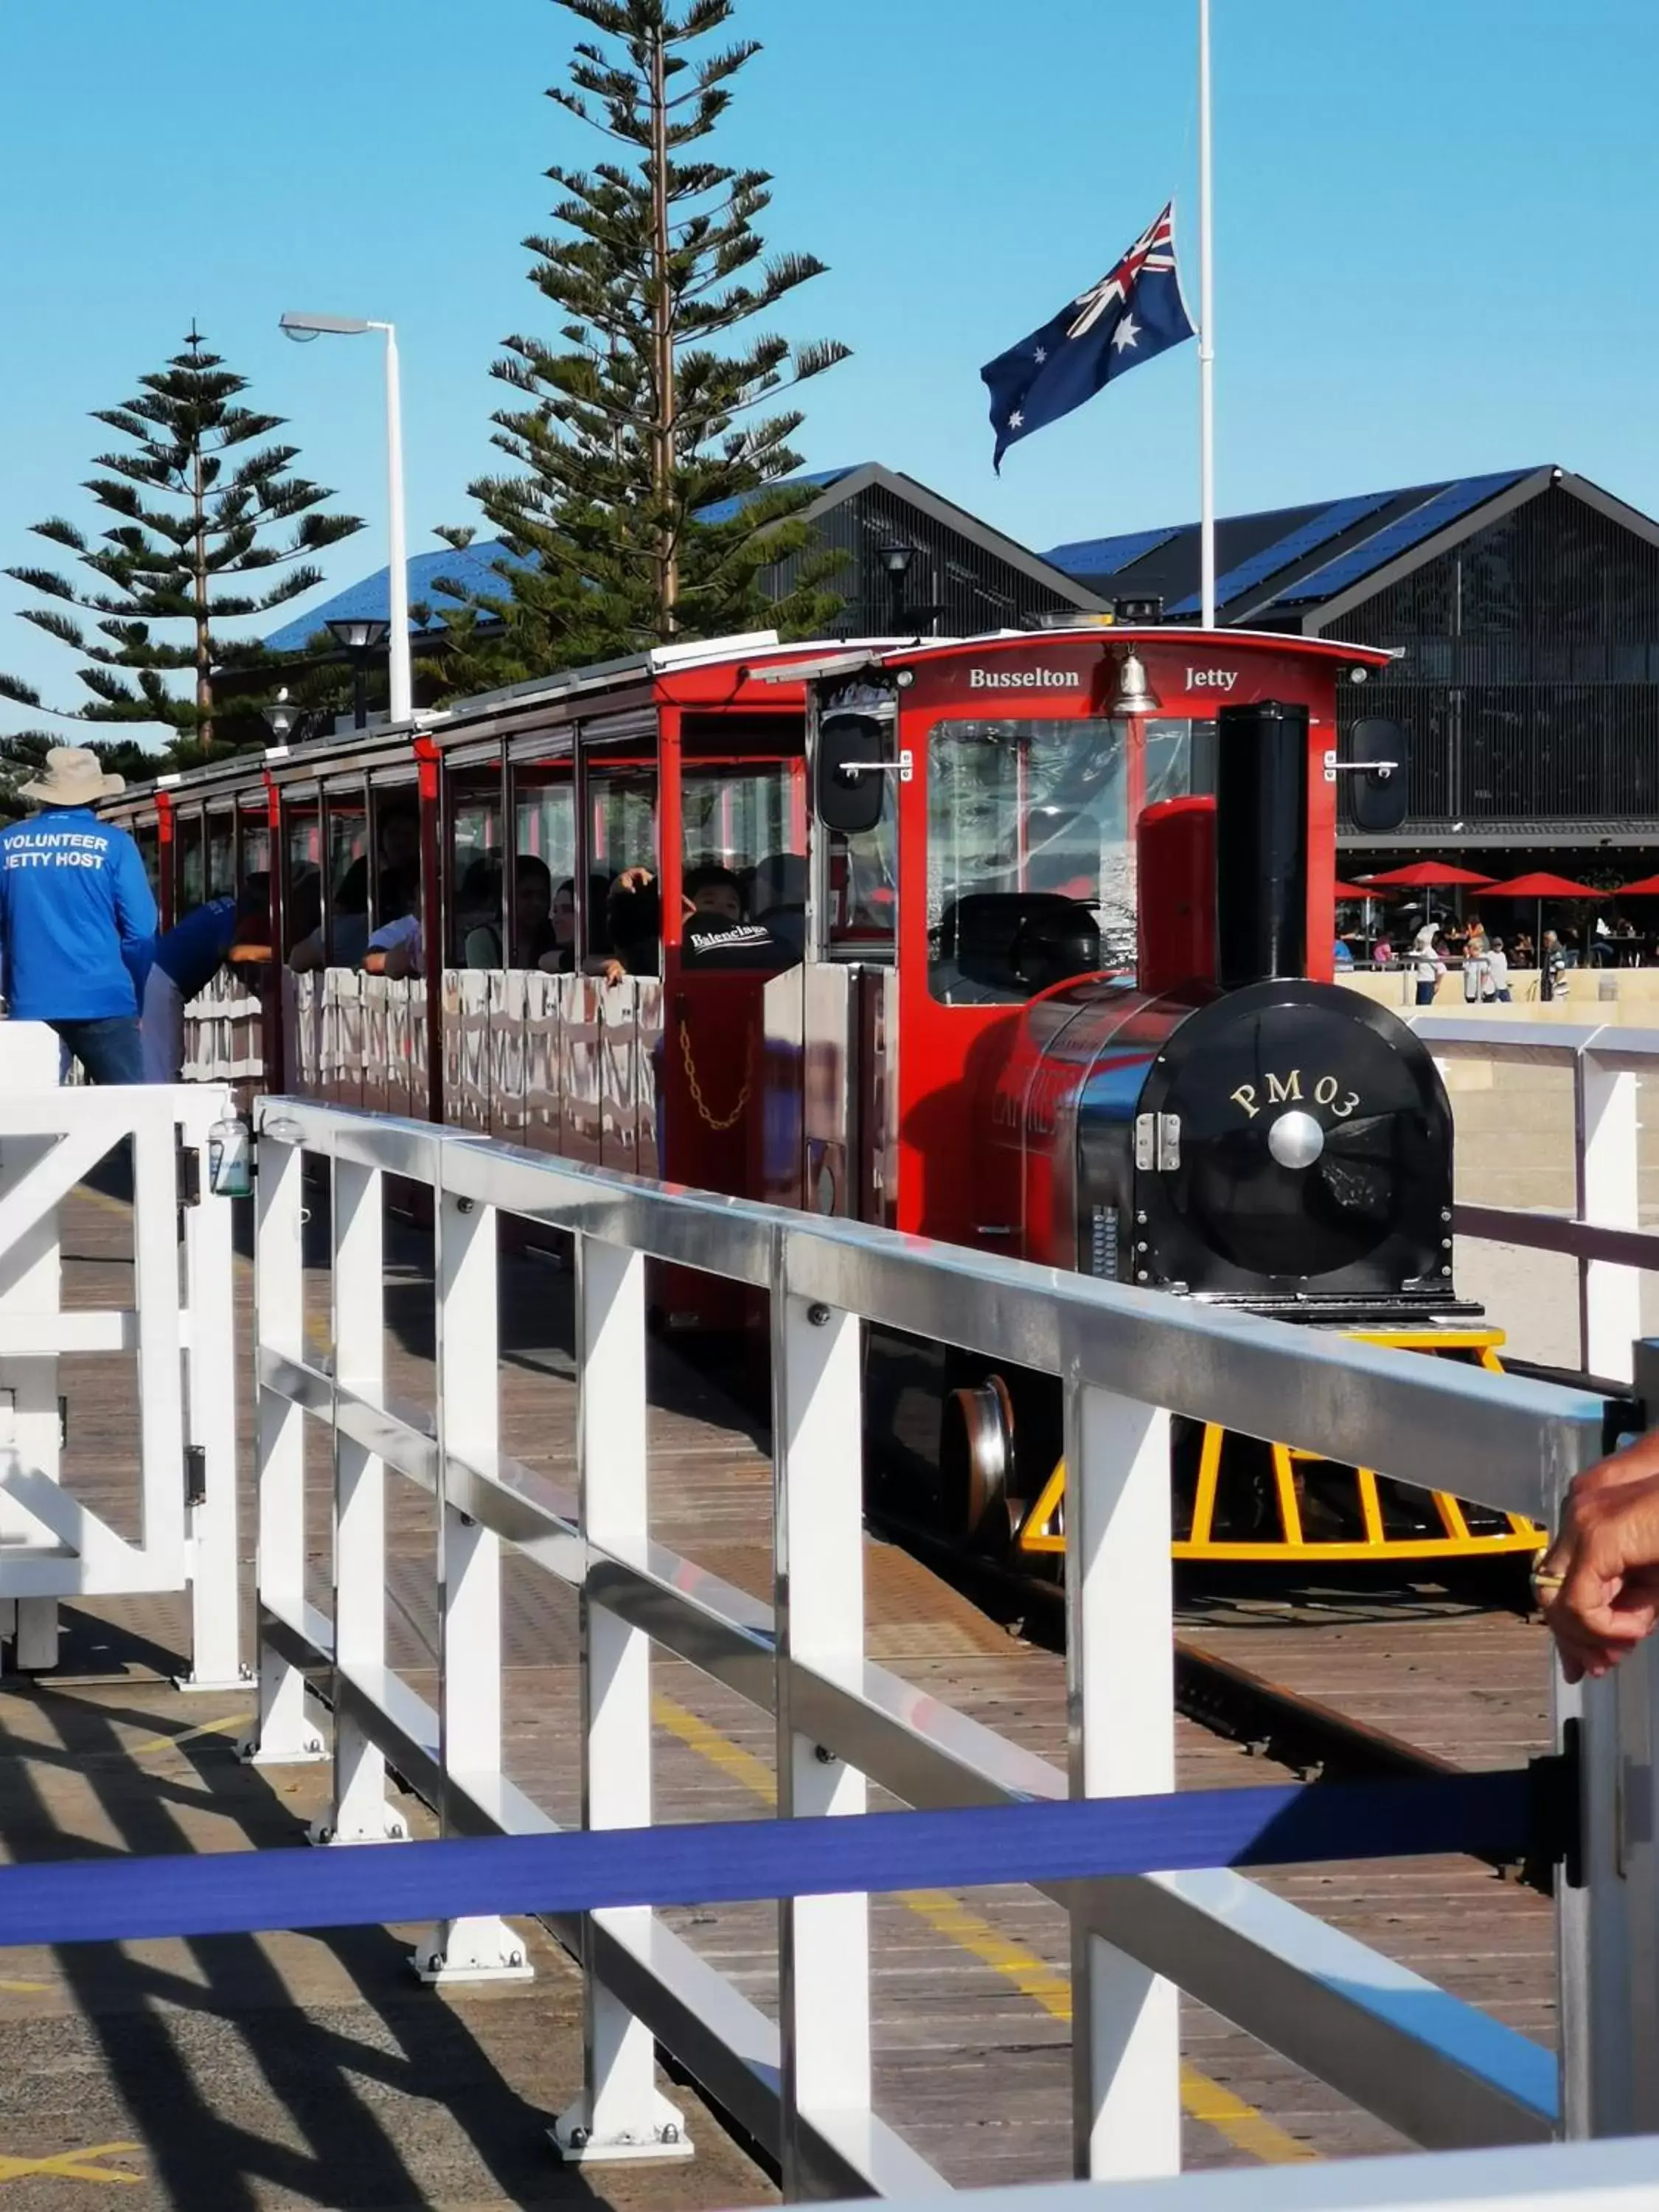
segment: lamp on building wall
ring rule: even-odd
[[[889,616],[890,626],[896,635],[904,628],[904,606],[907,576],[915,557],[915,548],[901,543],[890,543],[882,548],[880,556],[887,580],[889,598]]]
[[[392,629],[388,620],[365,618],[331,618],[325,624],[343,651],[353,671],[354,727],[360,730],[367,726],[367,679],[369,663],[386,646]]]

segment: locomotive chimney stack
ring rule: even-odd
[[[1307,797],[1309,719],[1307,708],[1269,701],[1220,708],[1216,769],[1216,904],[1218,979],[1224,990],[1265,980],[1302,977],[1307,974]]]

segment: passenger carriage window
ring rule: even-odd
[[[614,957],[632,975],[654,976],[660,973],[661,921],[656,880],[659,866],[656,830],[657,778],[654,769],[630,766],[589,765],[586,786],[587,849],[590,875],[585,943],[578,949],[587,963]],[[602,892],[606,902],[601,912],[599,902]]]
[[[807,882],[804,786],[787,762],[686,768],[683,780],[683,888],[692,913],[682,921],[682,940],[688,959],[696,959],[698,928],[708,939],[710,960],[778,967],[793,964],[804,956]]]
[[[134,833],[152,893],[159,897],[161,881],[159,830],[155,824],[149,823],[137,826]]]
[[[215,811],[208,816],[207,832],[206,896],[212,900],[234,895],[235,888],[235,817],[228,811]]]
[[[928,915],[931,988],[946,1003],[1018,1003],[1073,975],[1132,967],[1135,957],[1134,848],[1130,816],[1132,763],[1130,725],[1119,720],[942,720],[930,738]],[[1160,717],[1144,725],[1139,766],[1142,803],[1178,795],[1191,788],[1192,724]]]
[[[326,811],[327,875],[329,902],[327,954],[329,966],[355,968],[361,963],[372,926],[369,921],[367,822],[363,804],[330,796]]]
[[[198,813],[177,816],[179,911],[181,916],[203,904],[205,875],[203,819]]]
[[[576,911],[574,794],[569,769],[549,770],[532,764],[514,772],[514,812],[513,905],[507,945],[508,965],[520,969],[544,968],[566,973],[575,964]],[[596,927],[602,927],[604,898],[599,896]]]
[[[445,850],[444,901],[447,939],[445,962],[449,966],[499,969],[503,963],[501,939],[504,854],[501,831],[500,763],[492,762],[453,771],[448,783],[448,824]]]

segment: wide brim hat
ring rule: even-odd
[[[124,776],[106,772],[95,752],[85,748],[54,748],[47,753],[44,775],[20,787],[20,796],[40,805],[84,806],[98,799],[119,795],[125,788]]]

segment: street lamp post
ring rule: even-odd
[[[395,325],[388,322],[325,315],[288,313],[280,319],[285,335],[304,343],[323,335],[354,336],[378,332],[385,336],[386,409],[387,433],[390,646],[389,659],[390,720],[396,724],[409,721],[413,707],[409,622],[399,367]]]
[[[343,650],[353,672],[354,728],[361,730],[367,726],[367,683],[368,665],[374,655],[386,644],[392,631],[389,623],[378,618],[337,618],[328,621],[325,626]]]

